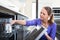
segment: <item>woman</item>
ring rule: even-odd
[[[48,29],[46,34],[45,34],[39,39],[42,40],[55,40],[56,30],[56,23],[54,21],[52,11],[50,7],[43,7],[40,14],[40,18],[39,19],[35,19],[30,21],[20,20],[13,20],[11,24],[17,23],[22,25],[29,26],[36,25],[34,26],[38,25],[42,25],[46,28]]]

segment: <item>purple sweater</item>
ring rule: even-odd
[[[54,22],[53,24],[49,25],[47,29],[48,29],[47,32],[50,37],[54,40],[55,40],[56,32],[56,23]],[[35,26],[39,25],[43,24],[42,23],[41,19],[33,19],[35,20],[26,21],[26,26],[31,26],[35,25]],[[46,36],[44,35],[39,39],[42,40],[47,40]]]

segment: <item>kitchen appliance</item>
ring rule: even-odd
[[[25,40],[38,40],[46,33],[47,29],[43,26],[41,25],[42,26],[38,26],[30,32],[29,32],[27,36],[26,34]],[[40,28],[37,28],[38,27]]]
[[[60,38],[60,7],[53,7],[52,10],[53,8],[54,18],[54,19],[57,25],[57,29],[56,36],[59,40]]]

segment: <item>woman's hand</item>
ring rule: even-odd
[[[11,26],[12,25],[16,23],[16,20],[12,20],[11,22]]]
[[[12,20],[11,25],[15,24],[16,23],[22,25],[26,25],[26,21],[24,20]]]
[[[53,40],[48,34],[46,31],[45,36],[46,36],[48,40]]]

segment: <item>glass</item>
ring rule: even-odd
[[[11,24],[5,24],[5,29],[6,33],[12,33],[12,28]]]

